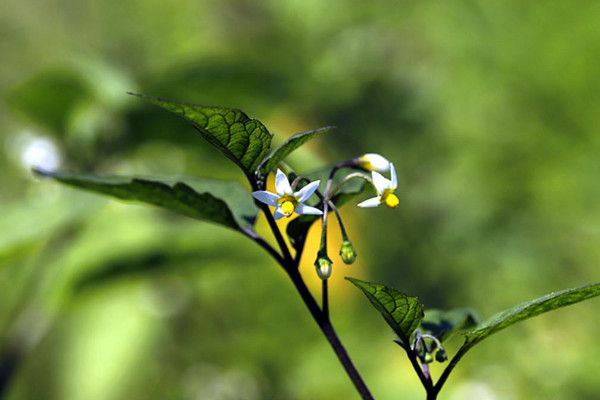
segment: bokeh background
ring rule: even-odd
[[[291,159],[296,170],[307,171],[368,152],[382,153],[395,163],[400,179],[401,206],[397,210],[344,208],[343,214],[360,257],[355,265],[346,267],[335,256],[331,303],[334,324],[377,399],[423,399],[422,389],[387,326],[358,291],[342,279],[345,275],[387,284],[418,297],[430,308],[474,307],[482,317],[547,292],[598,281],[600,225],[600,2],[451,0],[443,1],[276,1],[224,0],[220,1],[2,0],[0,21],[0,346],[5,375],[12,370],[4,395],[11,400],[215,399],[224,400],[357,398],[347,377],[284,275],[264,252],[235,232],[146,207],[120,203],[32,178],[30,165],[109,174],[216,177],[243,180],[237,168],[214,151],[187,123],[124,93],[130,91],[203,104],[239,107],[266,124],[280,143],[293,133],[333,124],[339,128],[303,148]],[[441,394],[442,399],[597,399],[600,393],[599,301],[591,301],[533,319],[490,338],[466,356]],[[314,288],[313,254],[308,253],[302,269]],[[337,254],[337,231],[332,228],[330,253]]]

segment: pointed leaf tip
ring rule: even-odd
[[[558,292],[545,295],[529,301],[524,302],[516,306],[498,313],[477,325],[474,329],[464,334],[466,340],[460,350],[463,354],[475,345],[493,334],[507,327],[532,317],[592,298],[600,295],[600,283],[592,284],[568,289]]]
[[[274,170],[279,162],[284,160],[291,153],[313,138],[320,134],[328,132],[336,128],[333,125],[295,134],[289,138],[262,161],[259,167],[259,172],[266,176],[270,171]]]

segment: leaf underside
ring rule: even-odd
[[[280,161],[284,160],[285,158],[295,150],[319,134],[325,133],[335,129],[335,127],[330,126],[299,133],[292,136],[276,149],[262,161],[259,167],[260,174],[266,175],[274,169]]]
[[[408,344],[411,337],[415,331],[420,325],[424,317],[423,306],[417,298],[408,296],[392,288],[379,284],[371,283],[352,278],[346,277],[346,279],[352,283],[364,293],[371,303],[378,311],[404,344]]]
[[[463,346],[464,351],[497,332],[511,325],[544,313],[589,299],[600,295],[600,283],[583,286],[564,290],[559,292],[548,294],[520,304],[512,308],[508,309],[496,314],[480,324],[474,329],[465,334],[466,340]]]
[[[272,139],[272,135],[260,121],[248,117],[245,113],[238,109],[196,105],[184,103],[179,103],[135,93],[129,93],[146,100],[155,105],[173,113],[189,121],[200,133],[204,139],[217,148],[249,175],[253,174],[268,152]]]
[[[198,179],[185,182],[171,182],[167,180],[152,180],[143,178],[119,177],[104,177],[86,174],[66,173],[60,173],[35,170],[38,175],[51,178],[68,185],[78,188],[111,196],[124,200],[138,202],[157,206],[196,219],[216,223],[237,230],[246,225],[252,225],[257,213],[256,208],[243,188],[234,182],[224,182]],[[226,202],[207,192],[218,192],[229,193],[228,198],[235,200]]]

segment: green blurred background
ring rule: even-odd
[[[377,399],[424,399],[424,393],[387,326],[358,291],[342,279],[346,275],[387,284],[417,296],[430,308],[474,307],[482,317],[544,293],[597,281],[600,252],[600,79],[600,1],[370,1],[224,1],[2,0],[0,19],[0,205],[0,351],[5,365],[14,372],[5,398],[54,400],[173,399],[334,399],[359,398],[285,276],[261,249],[232,231],[140,206],[119,203],[32,178],[29,165],[116,174],[203,176],[243,180],[240,172],[205,143],[187,123],[124,93],[130,91],[203,104],[239,107],[265,123],[280,142],[293,133],[333,124],[339,129],[309,144],[291,159],[298,171],[306,171],[368,152],[382,153],[395,163],[399,176],[401,205],[397,210],[345,208],[343,212],[360,258],[350,268],[335,258],[331,308],[340,335]],[[598,301],[592,301],[528,321],[487,340],[464,359],[442,393],[441,399],[597,399],[600,395]],[[302,270],[314,287],[313,254],[308,253]]]

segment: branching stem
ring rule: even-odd
[[[290,251],[276,222],[267,205],[257,202],[257,204],[263,213],[276,240],[281,251],[281,255],[252,230],[244,230],[245,234],[256,242],[272,256],[280,265],[288,275],[311,315],[328,341],[353,384],[363,400],[370,400],[374,399],[332,326],[329,316],[328,293],[327,280],[323,281],[323,303],[321,309],[305,283],[298,269],[298,265],[302,251],[298,250],[295,258],[291,256]],[[327,214],[328,201],[324,201],[324,215]],[[258,186],[255,181],[250,180],[253,189],[257,190]],[[329,181],[328,190],[332,187]]]

